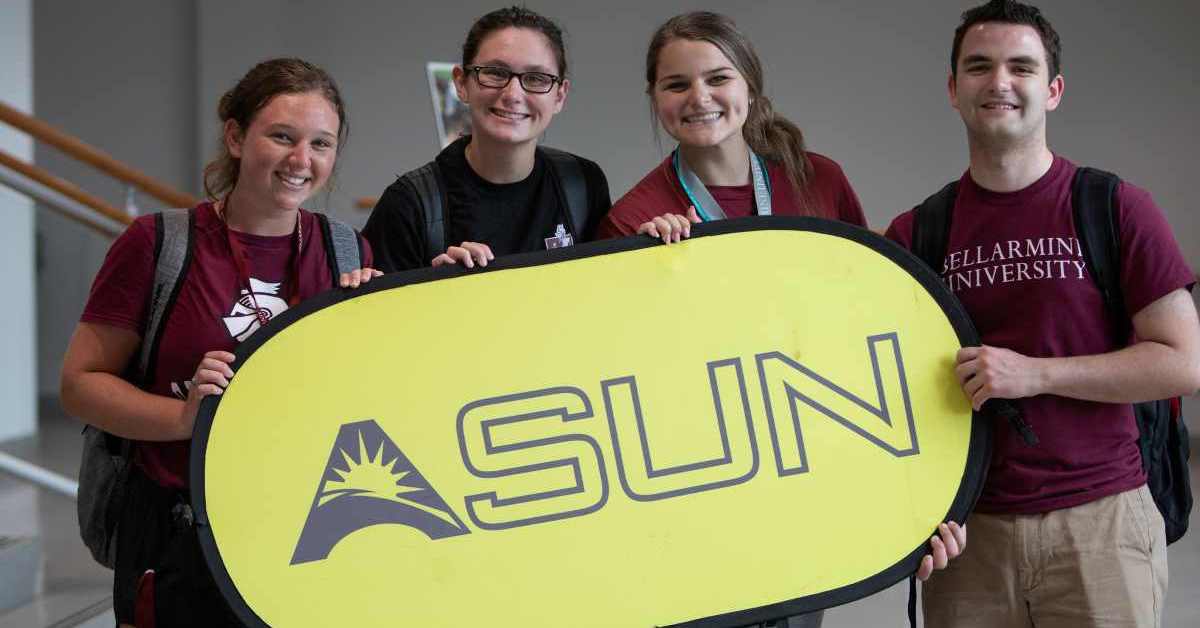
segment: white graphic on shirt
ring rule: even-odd
[[[1079,241],[1073,237],[1045,237],[1019,240],[1009,240],[951,252],[944,259],[942,275],[952,292],[995,285],[1035,280],[1084,280],[1086,268]]]
[[[573,246],[573,236],[568,232],[563,224],[558,224],[554,236],[544,238],[544,242],[547,249],[552,249]]]
[[[286,302],[278,296],[282,284],[265,282],[250,277],[251,288],[253,292],[253,299],[250,291],[242,289],[228,316],[222,317],[229,334],[239,342],[244,340],[260,327],[254,308],[256,302],[268,321],[289,308]],[[173,396],[181,400],[186,400],[194,384],[192,379],[170,382],[170,391]]]
[[[251,290],[242,289],[228,316],[222,317],[229,334],[239,342],[243,341],[260,328],[259,318],[255,309],[256,304],[265,320],[270,320],[289,308],[286,302],[278,296],[282,283],[269,283],[250,277]]]
[[[186,400],[189,393],[193,385],[193,381],[191,379],[178,382],[171,382],[171,393],[177,398],[181,400]]]

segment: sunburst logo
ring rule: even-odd
[[[462,521],[403,453],[386,435],[374,420],[344,424],[340,429],[291,561],[295,564],[325,559],[339,541],[354,531],[373,525],[386,524],[406,525],[422,531],[432,540],[470,533]]]

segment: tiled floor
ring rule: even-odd
[[[74,501],[0,473],[0,536],[40,536],[45,552],[45,565],[41,576],[40,595],[29,605],[0,614],[0,628],[29,628],[82,626],[86,628],[99,628],[113,625],[111,610],[111,573],[93,562],[78,538]],[[1192,532],[1170,548],[1170,584],[1164,628],[1196,628],[1200,623],[1200,540],[1200,512],[1199,508],[1192,516]],[[72,478],[76,475],[81,440],[78,423],[66,418],[52,405],[44,406],[38,437],[0,444],[0,449]],[[892,626],[906,626],[907,585],[902,583],[876,595],[829,611],[824,624],[825,628]],[[1200,488],[1200,457],[1198,453],[1192,460],[1193,485]],[[1200,403],[1193,402],[1190,408],[1200,408]]]
[[[39,595],[32,604],[0,614],[0,628],[28,628],[76,626],[111,607],[111,572],[95,563],[79,539],[74,501],[57,493],[40,489],[0,472],[0,536],[40,536],[45,557]],[[38,437],[5,442],[0,449],[67,477],[76,478],[82,441],[79,424],[65,417],[54,406],[43,410]]]

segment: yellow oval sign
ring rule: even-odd
[[[953,352],[976,338],[957,302],[915,258],[868,231],[817,219],[771,218],[698,225],[691,240],[667,247],[629,238],[498,260],[484,272],[428,269],[384,277],[357,292],[330,293],[287,312],[238,348],[237,374],[222,398],[205,401],[192,445],[193,500],[207,561],[232,607],[251,626],[348,626],[735,626],[847,602],[897,582],[914,570],[936,525],[947,518],[962,520],[979,491],[990,436],[983,421],[974,418],[952,374]]]

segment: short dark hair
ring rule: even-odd
[[[483,40],[492,33],[501,29],[510,27],[530,29],[539,32],[547,38],[556,58],[560,78],[566,78],[567,62],[562,29],[553,21],[525,7],[512,6],[491,11],[478,19],[472,26],[462,47],[462,63],[464,67],[473,63]]]
[[[1039,33],[1046,55],[1050,81],[1059,75],[1061,70],[1061,43],[1059,35],[1037,7],[1010,0],[991,0],[985,4],[969,9],[962,14],[962,21],[955,31],[950,62],[952,75],[957,77],[957,64],[961,51],[962,42],[968,29],[977,24],[989,22],[996,22],[1029,26]]]

